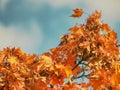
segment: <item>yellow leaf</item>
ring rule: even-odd
[[[90,46],[88,44],[87,49],[89,53],[90,51]]]
[[[15,65],[19,64],[19,60],[15,57],[11,56],[10,59],[9,57],[7,61],[10,62],[11,65]]]
[[[70,78],[71,73],[72,75],[72,70],[68,69],[69,68],[65,68],[65,70],[67,78]]]
[[[110,77],[110,81],[113,86],[118,84],[118,75],[117,74],[113,74],[111,78]]]
[[[81,90],[88,90],[86,88],[82,88]]]
[[[72,70],[68,69],[68,68],[61,64],[56,64],[56,67],[64,71],[65,71],[66,77],[69,78],[70,78],[71,73],[72,75]]]
[[[49,57],[45,55],[41,55],[40,57],[39,55],[40,62],[39,60],[39,65],[37,65],[37,69],[38,71],[42,69],[46,69],[53,70],[53,63],[51,57]]]

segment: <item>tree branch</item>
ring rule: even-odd
[[[72,71],[76,69],[74,68],[76,68],[82,63],[83,59],[83,58],[78,62],[79,63],[75,65],[72,69]]]

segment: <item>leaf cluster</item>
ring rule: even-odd
[[[48,52],[43,53],[42,55],[38,55],[34,54],[33,55],[27,54],[18,48],[10,48],[8,47],[0,51],[0,90],[87,90],[91,87],[95,90],[120,90],[120,68],[119,47],[117,38],[117,34],[108,24],[101,22],[101,13],[97,11],[96,11],[86,19],[86,23],[84,24],[77,24],[69,29],[69,33],[65,34],[60,37],[60,43],[57,47],[53,48]],[[78,18],[82,16],[83,12],[84,13],[82,9],[77,8],[72,15],[72,17]],[[87,80],[88,78],[89,82],[84,81],[82,80]]]

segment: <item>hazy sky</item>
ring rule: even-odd
[[[95,10],[98,10],[102,12],[102,19],[104,23],[108,23],[118,34],[119,39],[120,41],[120,0],[0,0],[0,49],[2,49],[7,46],[14,47],[19,47],[24,51],[28,53],[35,53],[40,54],[47,51],[51,48],[56,47],[59,43],[59,36],[68,32],[68,29],[74,25],[74,24],[79,22],[81,23],[85,23],[85,18]],[[86,14],[80,19],[73,19],[70,17],[68,17],[72,14],[72,10],[75,8],[82,8]]]

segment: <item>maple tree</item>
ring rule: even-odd
[[[100,17],[101,19],[101,13],[97,11],[96,11],[86,19],[86,23],[84,24],[77,24],[68,30],[70,32],[60,37],[61,41],[59,45],[57,47],[53,48],[48,52],[46,52],[41,55],[35,55],[37,54],[30,55],[25,53],[19,48],[11,48],[7,47],[0,51],[0,90],[88,90],[93,87],[93,90],[120,90],[120,66],[119,47],[117,38],[117,34],[108,24],[101,22]],[[77,8],[72,15],[72,17],[78,18],[82,16],[83,12],[83,10]],[[88,82],[85,80],[89,80]]]

